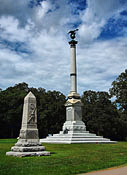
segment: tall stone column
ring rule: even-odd
[[[69,42],[70,48],[70,93],[68,94],[68,98],[71,98],[69,99],[73,98],[80,99],[80,96],[77,92],[77,75],[76,60],[76,45],[78,42],[74,40],[72,40]]]
[[[77,93],[77,77],[76,62],[76,47],[77,41],[72,40],[72,41],[69,42],[70,46],[70,56],[71,54],[70,59],[71,57],[70,62],[71,63],[70,66],[71,64],[70,71],[70,77],[71,83],[70,81],[71,87],[71,91],[69,92],[76,93]]]
[[[62,132],[61,130],[59,134],[53,134],[53,136],[48,136],[47,138],[39,140],[43,143],[69,143],[67,144],[76,143],[116,143],[114,142],[113,142],[108,139],[104,138],[101,136],[96,136],[96,134],[89,133],[89,131],[86,131],[86,127],[84,122],[82,120],[82,105],[81,101],[80,96],[77,92],[77,79],[76,60],[76,46],[78,42],[74,40],[77,29],[75,30],[69,32],[69,33],[72,40],[69,42],[70,48],[70,91],[68,95],[68,98],[65,104],[66,108],[66,120],[64,124],[63,123]]]
[[[68,132],[66,131],[76,132],[80,131],[80,133],[82,129],[82,131],[86,131],[86,128],[84,122],[82,120],[82,108],[81,110],[82,104],[80,99],[80,95],[77,92],[77,76],[76,59],[76,46],[78,42],[75,40],[74,40],[75,38],[76,30],[72,31],[70,31],[70,36],[72,40],[69,42],[70,48],[70,85],[71,85],[70,89],[70,93],[68,95],[68,99],[65,105],[66,107],[66,121],[63,126],[63,131]]]

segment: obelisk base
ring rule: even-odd
[[[41,152],[10,152],[12,151],[6,153],[7,157],[8,156],[23,157],[26,157],[31,156],[29,157],[34,156],[49,156],[50,154],[50,153],[45,151]]]
[[[6,153],[7,156],[15,156],[19,157],[32,156],[46,156],[50,155],[50,152],[45,151],[45,147],[41,145],[41,142],[40,144],[39,139],[19,139],[17,143],[11,148],[11,151]]]
[[[11,149],[11,151],[6,153],[7,156],[15,156],[19,157],[32,156],[46,156],[50,155],[50,152],[45,151],[45,147],[41,145],[41,144],[38,137],[38,129],[32,129],[34,130],[30,129],[22,130],[21,128],[20,132],[20,136],[18,137],[20,137],[16,144]],[[32,139],[27,139],[30,137]]]

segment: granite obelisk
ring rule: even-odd
[[[96,134],[89,133],[89,131],[86,131],[86,127],[84,122],[82,120],[82,105],[81,101],[80,96],[77,92],[77,79],[76,60],[76,44],[79,43],[75,40],[75,36],[76,32],[78,29],[77,29],[69,32],[71,40],[69,43],[70,47],[70,53],[71,57],[70,62],[71,66],[70,73],[70,85],[71,85],[69,94],[68,95],[68,99],[65,105],[66,107],[66,120],[64,124],[63,125],[62,132],[61,130],[59,134],[55,134],[52,136],[50,136],[45,139],[41,139],[40,142],[45,143],[65,143],[69,144],[74,143],[116,143],[108,139],[104,138],[101,136],[96,136]]]
[[[37,125],[37,111],[36,102],[36,98],[33,94],[32,92],[29,92],[27,96],[24,98],[23,115],[22,120],[22,124],[18,141],[11,149],[11,151],[6,153],[6,155],[16,156],[20,157],[31,156],[43,156],[50,155],[50,153],[46,151],[44,151],[45,149],[45,147],[41,145],[40,141],[39,140]]]

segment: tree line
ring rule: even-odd
[[[46,137],[48,134],[52,134],[57,133],[61,130],[64,123],[66,119],[66,110],[64,105],[67,99],[66,99],[65,95],[58,91],[47,91],[43,88],[30,88],[27,84],[23,82],[15,85],[14,87],[9,87],[5,90],[0,89],[0,138],[14,138],[18,137],[21,126],[24,98],[30,90],[32,91],[36,97],[37,101],[38,126],[40,138]],[[83,105],[82,109],[83,119],[86,125],[87,130],[98,135],[101,135],[107,138],[114,140],[119,140],[123,141],[127,140],[127,70],[118,76],[116,80],[112,82],[112,86],[109,90],[109,92],[93,91],[92,90],[84,91],[81,98]],[[115,100],[110,100],[113,98]]]

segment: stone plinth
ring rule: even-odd
[[[38,156],[48,156],[51,154],[49,152],[45,151],[41,152],[43,151],[39,152],[35,151],[37,152],[13,152],[9,151],[11,152],[7,152],[6,155],[9,156],[21,157],[25,157]]]
[[[11,156],[9,155],[14,156],[22,157],[29,156],[45,156],[50,155],[50,152],[45,151],[45,147],[41,145],[40,141],[39,140],[37,125],[37,112],[36,101],[36,97],[31,93],[33,92],[29,92],[27,96],[25,97],[24,102],[23,112],[22,125],[19,136],[19,138],[16,144],[11,149],[11,151],[6,153],[6,155]]]
[[[82,115],[81,108],[82,104],[80,100],[78,99],[68,99],[68,100],[65,105],[66,107],[66,121],[63,126],[63,134],[66,131],[73,131],[71,132],[80,131],[86,131],[86,127],[84,123],[83,121],[82,123]]]
[[[43,139],[40,140],[41,143],[62,143],[66,144],[79,143],[117,143],[109,139],[101,137],[103,136],[98,136],[95,134],[89,133],[89,131],[86,131],[86,127],[84,122],[82,120],[82,112],[81,108],[82,104],[80,100],[81,99],[68,99],[68,100],[65,105],[66,107],[66,121],[63,125],[62,132],[61,130],[59,134],[55,134],[52,136],[48,136],[47,138]]]

